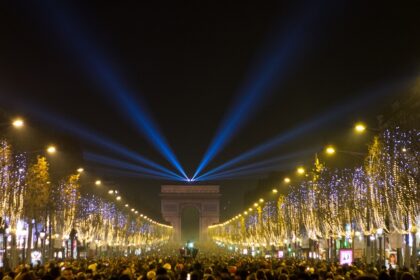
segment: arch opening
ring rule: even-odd
[[[188,241],[195,242],[199,241],[200,231],[200,215],[199,211],[196,207],[192,206],[188,206],[182,209],[181,218],[181,241],[184,242],[184,243]]]

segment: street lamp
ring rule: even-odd
[[[95,186],[96,185],[98,186],[102,184],[101,180],[96,180],[95,182]]]
[[[78,167],[77,172],[80,173],[84,172],[84,169],[83,168],[79,168]]]
[[[335,154],[336,152],[336,148],[335,150],[334,146],[330,145],[325,148],[325,152],[327,155],[331,155],[330,156]]]
[[[288,177],[285,177],[284,180],[285,183],[290,183],[291,181],[292,180]]]
[[[361,133],[365,132],[366,128],[366,125],[364,123],[358,122],[360,123],[356,123],[354,127],[354,131],[357,133],[361,134]]]
[[[14,127],[18,129],[22,128],[24,126],[24,122],[23,119],[19,118],[18,118],[14,120],[13,121],[12,123],[13,127]]]
[[[298,167],[297,169],[297,173],[300,175],[304,175],[305,173],[305,169],[302,167]]]
[[[47,153],[51,154],[55,154],[56,152],[57,151],[55,146],[51,145],[49,146],[48,146],[46,150],[47,152]]]

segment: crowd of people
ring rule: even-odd
[[[6,271],[0,268],[0,279],[5,280],[146,280],[302,280],[394,280],[420,280],[419,270],[415,271],[406,268],[390,269],[384,267],[378,268],[360,263],[349,266],[323,261],[314,261],[290,259],[265,258],[233,255],[220,250],[201,250],[196,258],[181,256],[178,249],[172,248],[167,248],[151,252],[147,255],[113,258],[53,261],[36,265],[20,265],[13,270]]]

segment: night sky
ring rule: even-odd
[[[418,1],[153,1],[3,1],[0,5],[0,105],[3,120],[16,115],[24,116],[30,128],[21,144],[40,147],[47,141],[55,142],[65,155],[53,168],[72,168],[82,164],[93,179],[97,177],[116,185],[131,204],[152,214],[159,213],[159,186],[171,181],[137,178],[102,170],[83,159],[83,152],[93,152],[120,159],[125,159],[86,141],[64,129],[55,116],[85,126],[90,132],[99,134],[172,170],[176,171],[158,152],[127,117],[126,112],[107,92],[107,87],[89,62],[97,53],[114,75],[107,79],[118,79],[147,110],[188,175],[192,176],[222,121],[236,103],[243,101],[253,83],[266,83],[249,110],[243,113],[241,125],[205,170],[209,170],[278,135],[284,135],[324,114],[328,116],[327,121],[312,131],[304,132],[281,145],[244,163],[251,163],[286,154],[319,147],[332,142],[352,150],[365,151],[368,140],[351,141],[350,130],[355,121],[363,120],[373,127],[377,125],[376,116],[385,112],[392,101],[399,98],[404,89],[393,90],[389,93],[375,96],[364,103],[363,98],[377,91],[385,91],[392,85],[416,76],[420,60],[420,22]],[[246,191],[256,187],[259,180],[270,174],[268,170],[248,177],[206,182],[222,185],[224,218],[243,209],[242,198]],[[293,173],[293,166],[310,161],[314,153],[286,161],[290,166],[277,170],[286,174]],[[264,79],[269,68],[274,66],[271,79]],[[352,108],[344,112],[339,109],[346,104]]]

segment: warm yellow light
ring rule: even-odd
[[[258,206],[258,203],[255,203],[253,204],[255,208],[256,207]]]
[[[121,196],[117,196],[116,199],[118,201],[120,201],[122,199]]]
[[[405,152],[403,153],[407,152],[407,150],[404,146],[404,148],[402,148],[402,152]]]
[[[365,124],[361,123],[357,123],[354,128],[355,132],[359,133],[363,133],[366,129],[366,128]]]
[[[135,210],[136,209],[132,208],[131,211],[134,212]]]
[[[272,193],[277,194],[278,192],[278,190],[277,189],[273,189],[272,192]]]
[[[125,204],[125,207],[128,208],[129,206],[129,204]]]
[[[325,149],[325,153],[329,155],[334,155],[336,151],[334,147],[332,146],[327,146]]]
[[[285,177],[284,180],[285,183],[290,183],[291,181],[292,180],[288,177]]]
[[[262,199],[261,197],[259,200],[260,203],[263,203],[264,201],[263,197]]]
[[[246,211],[244,211],[244,215],[247,215],[249,213]]]
[[[49,146],[48,148],[47,146],[47,151],[49,154],[53,154],[56,153],[56,147],[54,146]]]
[[[84,172],[84,169],[83,168],[79,168],[78,167],[77,172],[80,173]]]
[[[303,167],[299,167],[298,169],[297,167],[297,172],[300,176],[301,175],[305,174],[305,169]]]
[[[136,214],[138,214],[138,211],[133,212]]]
[[[108,192],[109,194],[113,194],[115,192],[113,190],[109,190]]]
[[[252,212],[254,210],[251,208],[249,208],[248,211]]]
[[[20,128],[24,126],[24,121],[22,119],[18,118],[19,119],[15,119],[12,123],[12,125],[16,128]]]
[[[95,186],[96,185],[98,186],[102,184],[101,180],[96,180],[95,182]]]

